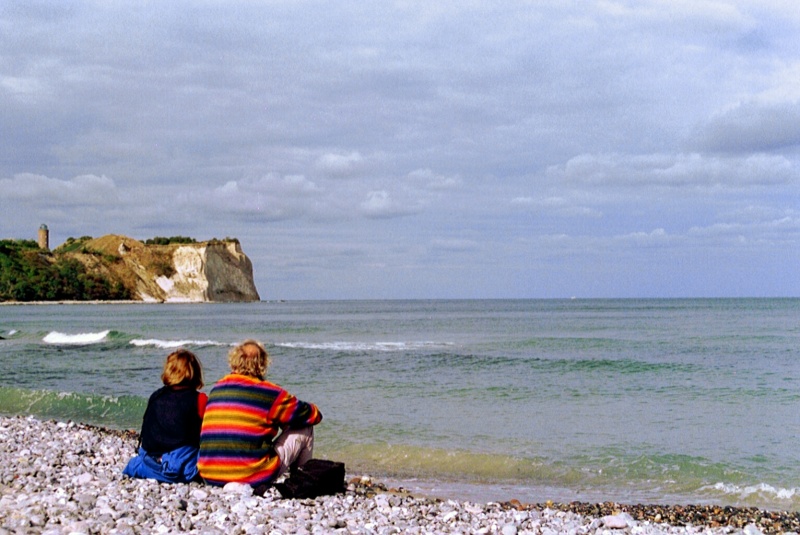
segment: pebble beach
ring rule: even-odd
[[[364,474],[349,474],[346,493],[304,500],[284,499],[272,488],[262,496],[254,496],[250,487],[233,483],[221,488],[199,484],[167,485],[149,480],[133,480],[120,475],[137,442],[137,433],[102,428],[73,422],[42,421],[31,417],[0,417],[0,535],[14,533],[85,534],[193,533],[208,534],[288,534],[319,533],[363,534],[428,533],[568,534],[573,535],[732,533],[750,534],[800,532],[800,517],[797,513],[717,506],[630,505],[611,503],[521,503],[510,496],[507,502],[476,503],[412,495],[400,488],[388,488]]]

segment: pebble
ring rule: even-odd
[[[0,417],[0,535],[21,533],[130,535],[172,533],[271,535],[298,534],[413,534],[464,533],[514,535],[668,535],[723,534],[753,535],[800,531],[800,514],[713,506],[701,507],[570,503],[523,504],[516,500],[503,503],[473,503],[412,496],[401,489],[390,489],[368,476],[351,477],[346,493],[313,499],[285,500],[272,488],[262,496],[255,496],[248,485],[230,484],[220,488],[200,484],[172,485],[123,477],[121,471],[130,456],[134,454],[138,436],[133,432],[112,430],[71,422],[41,421],[31,417]]]

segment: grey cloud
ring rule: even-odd
[[[561,196],[519,196],[511,199],[510,204],[515,207],[519,207],[544,213],[551,215],[556,215],[570,217],[590,217],[595,218],[602,217],[603,213],[596,208],[582,204],[584,200],[578,199],[571,199]]]
[[[626,242],[635,247],[662,247],[674,243],[675,237],[670,236],[662,227],[649,232],[634,232],[618,238],[621,242]]]
[[[645,187],[690,188],[706,188],[710,187],[737,188],[750,185],[790,184],[799,180],[800,171],[789,159],[781,155],[758,154],[741,157],[731,156],[706,156],[697,153],[687,154],[662,154],[640,155],[610,154],[587,154],[573,158],[565,164],[547,168],[548,177],[568,184],[624,188]]]
[[[404,296],[414,293],[538,296],[586,279],[583,292],[647,294],[653,277],[632,273],[630,266],[663,266],[676,250],[705,262],[704,251],[740,255],[739,233],[752,248],[752,265],[797,247],[796,215],[800,144],[798,12],[793,3],[655,1],[492,3],[366,2],[191,2],[124,4],[32,1],[11,3],[0,10],[0,169],[4,233],[25,235],[41,221],[73,234],[131,231],[136,236],[191,234],[241,237],[260,274],[259,285],[289,298]],[[462,258],[471,251],[490,251],[463,267]],[[605,288],[591,286],[600,265]],[[690,280],[697,272],[675,273],[672,281]],[[653,293],[670,292],[665,281]]]
[[[10,179],[0,179],[0,190],[4,199],[29,203],[41,203],[51,206],[72,206],[105,205],[112,204],[119,199],[119,193],[113,180],[105,176],[86,175],[78,176],[69,180],[63,180],[35,174],[21,173]]]
[[[707,151],[737,153],[769,152],[784,149],[800,150],[800,100],[792,103],[768,104],[760,104],[756,102],[747,102],[712,118],[701,129],[697,137],[698,147]]]
[[[458,176],[449,176],[435,173],[429,168],[418,169],[408,173],[407,177],[410,181],[418,183],[424,188],[432,190],[445,190],[457,188],[463,184],[463,180]]]
[[[316,168],[325,175],[338,178],[345,177],[352,177],[360,171],[364,164],[364,159],[357,151],[346,154],[327,153],[320,157],[316,164]]]
[[[206,213],[227,214],[240,214],[263,221],[276,221],[301,217],[313,210],[314,204],[312,200],[322,194],[323,190],[312,181],[301,175],[290,175],[282,176],[272,173],[256,179],[248,180],[229,181],[225,184],[206,191],[199,190],[184,196],[186,205],[190,207],[196,204],[201,205]]]
[[[769,243],[775,246],[789,246],[797,241],[800,236],[800,217],[794,215],[771,220],[765,220],[745,222],[721,222],[705,227],[692,227],[687,235],[700,239],[706,240],[710,243],[719,243],[723,242],[744,245],[764,244]]]
[[[419,208],[402,202],[393,197],[391,193],[385,190],[375,190],[367,193],[366,197],[359,205],[361,212],[365,217],[379,219],[398,217],[405,216],[419,211]]]

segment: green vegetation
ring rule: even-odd
[[[14,300],[19,301],[84,300],[108,300],[131,299],[130,293],[120,281],[113,281],[99,274],[89,273],[80,261],[57,254],[54,255],[41,250],[36,242],[31,240],[0,240],[0,301]]]
[[[69,253],[78,253],[97,256],[109,263],[119,261],[119,257],[114,255],[105,253],[86,246],[87,242],[93,239],[91,236],[83,236],[79,238],[68,237],[65,243],[55,249],[54,253],[58,254]]]
[[[198,242],[194,238],[181,236],[174,236],[172,237],[156,237],[149,239],[145,240],[145,245],[158,245],[181,244],[193,244]]]
[[[174,236],[172,237],[156,237],[143,241],[147,245],[158,245],[181,244],[195,244],[199,242],[195,239],[190,237],[180,236]],[[210,243],[239,243],[238,238],[227,237],[221,240],[215,237],[207,241]]]
[[[68,237],[65,243],[55,249],[55,252],[62,253],[71,252],[75,252],[79,251],[84,248],[84,244],[93,238],[90,236],[83,236],[79,238]]]
[[[221,240],[220,240],[216,238],[212,238],[212,239],[208,241],[211,243],[237,243],[238,245],[239,241],[238,238],[235,238],[227,237]]]

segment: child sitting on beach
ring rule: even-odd
[[[186,350],[180,349],[167,356],[161,378],[164,386],[151,395],[144,415],[137,456],[131,459],[123,471],[125,475],[138,478],[148,478],[169,483],[190,482],[198,476],[197,464],[200,430],[208,395],[198,391],[203,387],[202,368],[197,356]]]

